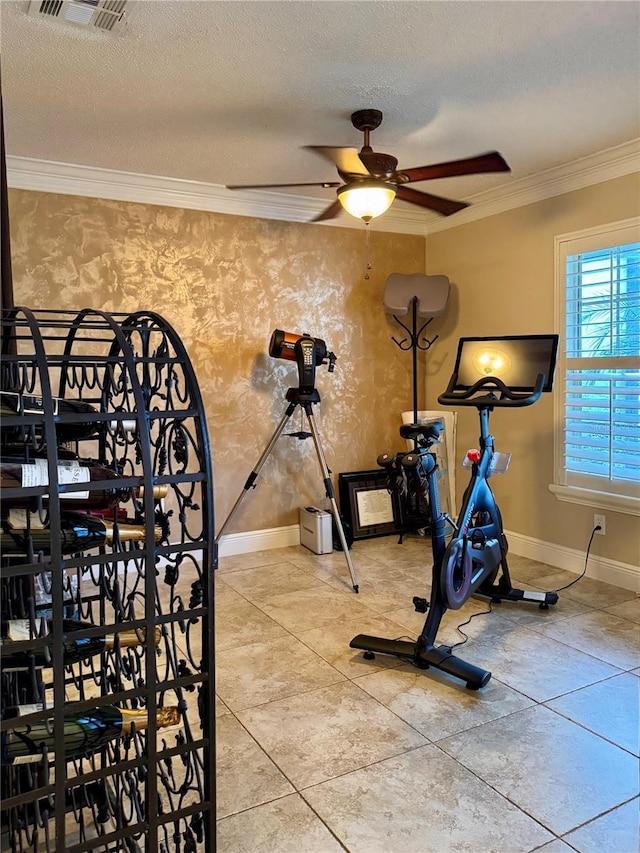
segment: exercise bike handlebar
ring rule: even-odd
[[[493,376],[483,377],[471,386],[467,388],[456,388],[458,374],[454,373],[446,390],[438,398],[438,402],[443,405],[455,406],[498,407],[521,407],[530,405],[536,402],[543,391],[546,379],[544,372],[538,375],[533,389],[517,390],[511,389],[497,377]],[[480,396],[476,396],[481,392],[488,392]]]

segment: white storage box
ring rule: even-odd
[[[333,552],[332,513],[314,507],[308,506],[299,510],[300,541],[302,545],[317,554],[324,554]]]

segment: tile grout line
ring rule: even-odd
[[[300,696],[340,684],[347,681],[355,687],[370,699],[373,699],[375,703],[387,712],[392,714],[404,725],[409,727],[417,734],[425,739],[425,743],[408,749],[404,749],[394,755],[385,757],[355,769],[338,774],[320,782],[304,787],[298,788],[282,770],[278,764],[261,745],[248,730],[237,716],[235,711],[227,705],[229,712],[232,716],[249,736],[272,765],[275,766],[282,776],[292,787],[294,791],[304,802],[322,824],[336,840],[344,850],[349,850],[335,834],[333,830],[328,826],[307,800],[304,794],[304,791],[318,786],[358,771],[381,764],[391,759],[401,757],[429,745],[435,746],[440,753],[449,759],[453,759],[466,773],[469,773],[490,789],[513,807],[552,834],[554,838],[563,840],[561,836],[557,835],[554,831],[547,827],[537,818],[530,814],[521,806],[512,801],[509,797],[499,791],[477,773],[466,766],[455,757],[450,755],[439,745],[438,741],[433,741],[415,728],[411,723],[401,717],[379,699],[369,693],[357,683],[358,680],[377,673],[384,673],[388,669],[394,670],[403,666],[405,662],[401,662],[394,667],[383,667],[375,670],[375,673],[367,673],[365,672],[354,675],[347,675],[334,667],[330,660],[326,659],[323,654],[317,651],[307,644],[302,638],[295,635],[284,625],[265,611],[254,601],[247,599],[244,595],[233,588],[229,583],[225,585],[250,604],[254,606],[283,629],[289,639],[297,640],[309,651],[315,655],[322,661],[330,666],[341,676],[340,680],[321,687],[316,687],[294,693],[286,697],[280,697],[276,700],[270,700],[238,710],[239,712],[267,705],[274,701],[280,701],[280,699],[289,699]],[[548,707],[546,703],[558,698],[578,692],[596,684],[604,683],[615,678],[624,673],[632,673],[632,670],[625,670],[613,664],[589,654],[588,656],[599,662],[606,664],[619,671],[598,680],[589,685],[574,689],[550,698],[540,701],[528,696],[521,691],[511,687],[507,684],[505,685],[508,689],[513,690],[526,698],[532,704],[526,709],[520,709],[487,721],[473,725],[458,732],[452,734],[459,734],[479,728],[490,723],[494,723],[498,720],[506,719],[523,710],[528,710],[534,707],[544,707],[546,710],[554,712],[557,716],[593,735],[610,744],[635,757],[632,753],[605,737],[589,729],[584,725],[566,716],[553,708]],[[531,625],[521,624],[514,620],[510,629],[505,635],[522,630],[531,630],[533,634],[538,634],[567,647],[575,651],[582,651],[582,649],[578,649],[561,640],[549,637],[535,627],[531,627]],[[588,820],[578,826],[571,829],[564,833],[565,836],[579,828],[597,820],[625,804],[633,801],[636,797],[632,797],[624,802],[613,806],[610,809],[592,817]],[[325,584],[336,591],[337,587],[329,583],[322,578],[317,577],[311,569],[309,572],[318,582]],[[602,612],[606,612],[606,607],[599,607],[597,608],[589,607],[582,602],[577,602],[583,606],[588,607],[587,614],[595,611]],[[377,617],[383,618],[392,610],[376,611],[372,610],[372,618]],[[324,626],[317,626],[318,629],[326,628],[329,632],[335,624],[335,620]],[[276,797],[266,802],[274,802],[287,796],[291,796],[291,793],[286,795]],[[253,806],[233,814],[240,814],[249,811],[257,806]],[[307,570],[293,564],[297,571],[306,572]],[[635,624],[632,620],[625,619],[624,617],[618,617],[626,621]],[[244,644],[234,648],[242,648],[252,644]],[[498,678],[494,679],[501,684],[505,684]],[[574,849],[571,843],[564,841],[570,846]],[[574,617],[585,614],[573,614]],[[537,850],[541,849],[541,846],[534,849]],[[260,566],[250,567],[257,569]],[[445,737],[450,737],[454,735],[450,734]],[[221,695],[220,700],[225,701]],[[243,569],[237,569],[236,571],[240,571]],[[474,638],[470,638],[472,643]],[[226,816],[220,820],[225,820]],[[440,738],[441,741],[446,738]]]

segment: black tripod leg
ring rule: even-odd
[[[242,501],[250,489],[255,487],[255,482],[265,462],[272,450],[285,427],[287,422],[295,410],[297,403],[291,402],[288,406],[280,422],[263,453],[252,471],[246,481],[242,491],[239,496],[231,511],[224,522],[215,539],[215,543],[218,543],[226,528],[236,513]]]
[[[360,592],[349,549],[335,498],[334,490],[329,471],[314,420],[310,403],[302,403],[304,408],[312,435],[325,486],[326,495],[330,502],[334,519],[351,578],[353,588],[356,593]]]

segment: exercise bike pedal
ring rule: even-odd
[[[428,609],[429,604],[425,598],[417,597],[413,597],[412,601],[416,612],[421,613],[426,613]]]

